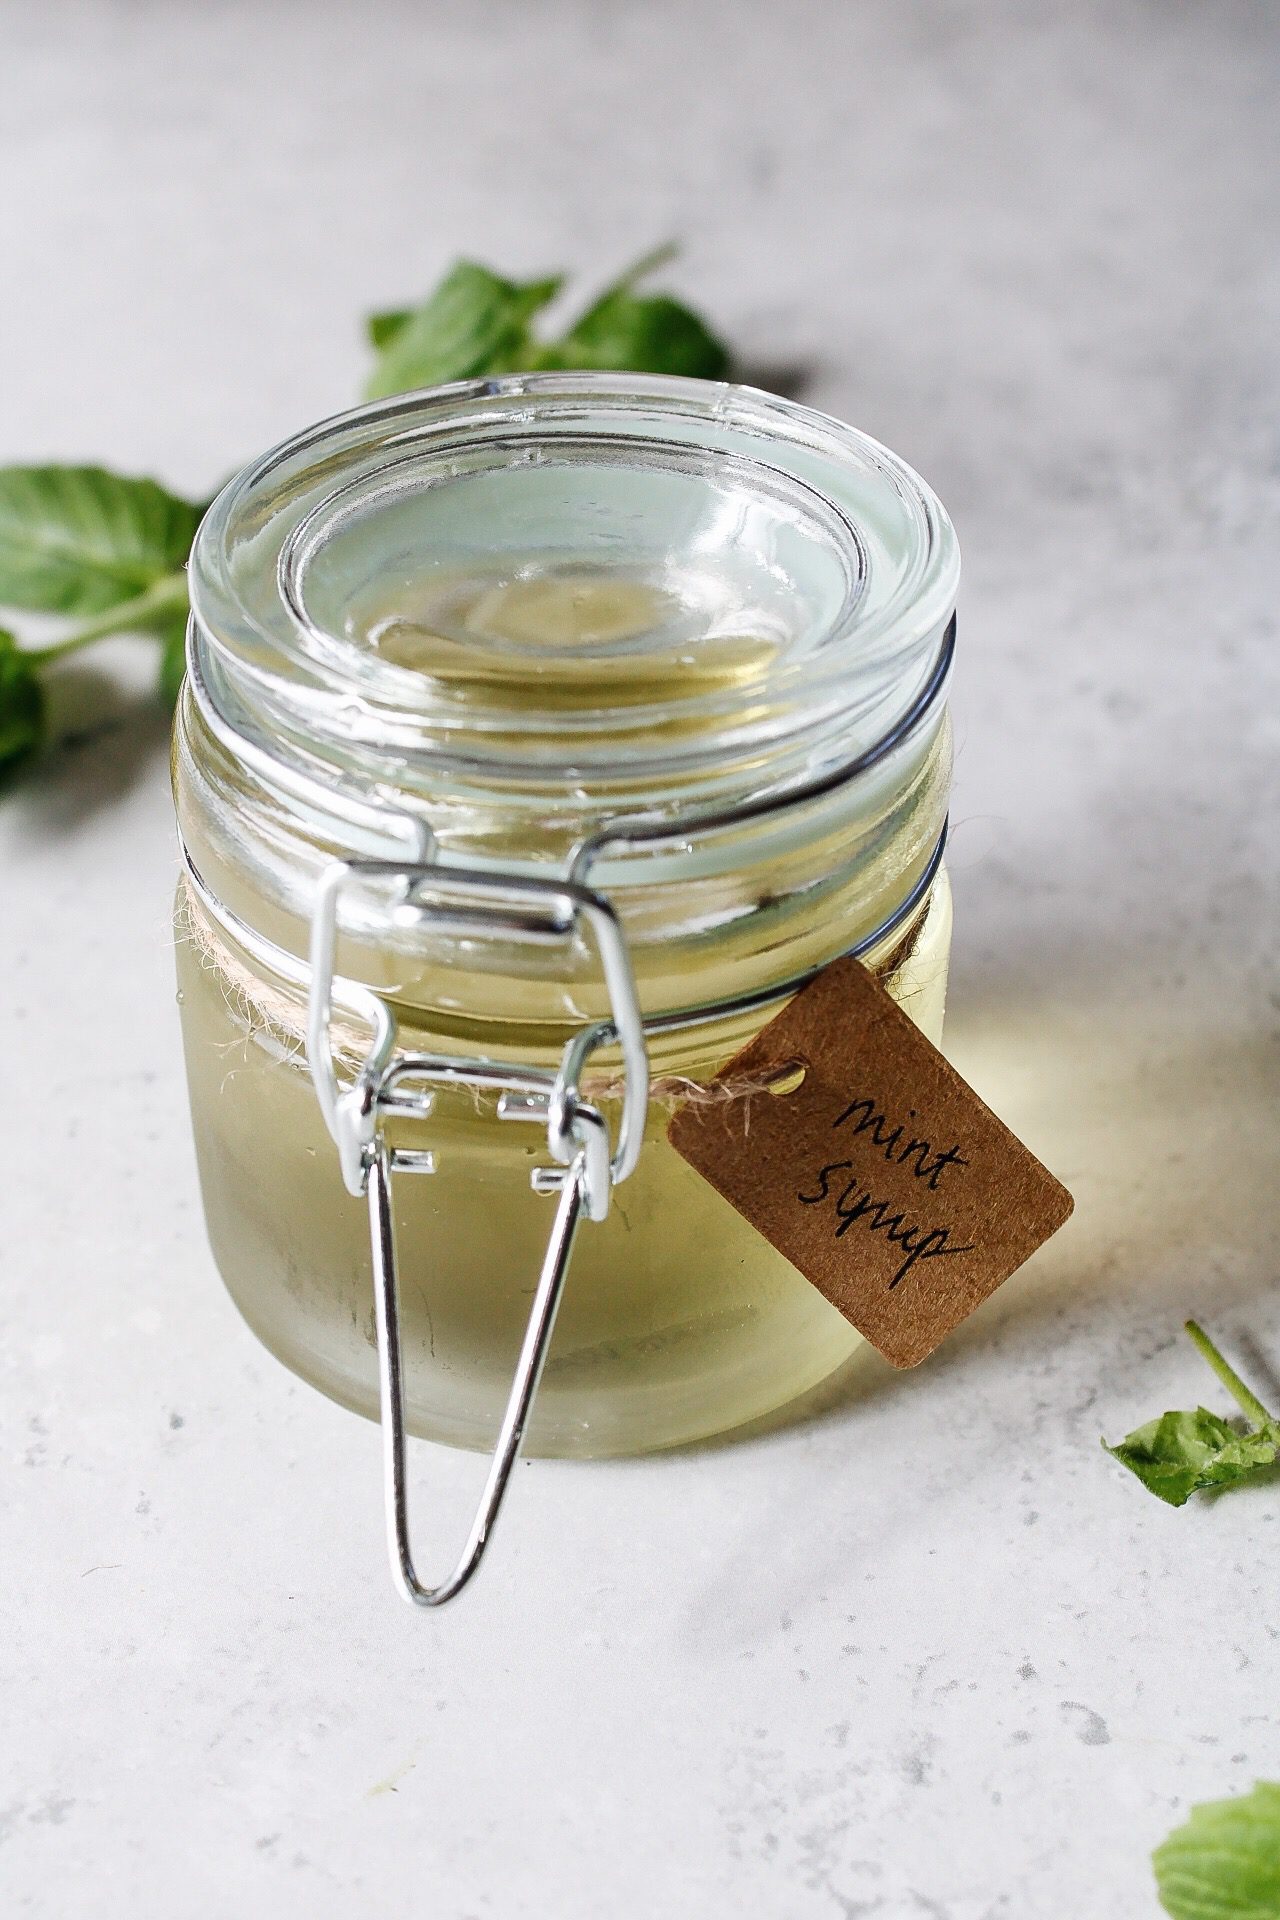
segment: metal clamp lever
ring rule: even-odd
[[[542,1373],[580,1218],[606,1218],[613,1185],[632,1171],[639,1154],[648,1099],[647,1050],[625,941],[608,901],[580,885],[402,862],[337,862],[321,879],[313,921],[307,1055],[322,1112],[336,1145],[348,1190],[367,1195],[374,1283],[387,1526],[393,1576],[403,1596],[416,1606],[439,1607],[459,1593],[477,1569],[500,1510]],[[437,1169],[433,1153],[389,1147],[380,1124],[385,1113],[427,1117],[440,1083],[499,1092],[498,1117],[544,1123],[555,1167],[534,1169],[534,1190],[558,1195],[555,1216],[489,1471],[463,1550],[452,1572],[436,1586],[425,1586],[415,1570],[409,1530],[404,1389],[397,1261],[391,1186],[394,1172],[432,1174]],[[499,932],[506,938],[541,941],[571,938],[584,923],[597,937],[613,1016],[584,1029],[567,1044],[558,1070],[439,1055],[396,1053],[397,1027],[392,1011],[378,995],[335,978],[339,896],[347,885],[359,879],[393,883],[399,897],[392,916],[397,925],[424,919],[455,933]],[[581,1076],[593,1051],[618,1040],[625,1070],[623,1109],[615,1148],[602,1114],[582,1097]],[[331,1016],[340,985],[342,1002],[369,1022],[373,1037],[349,1087],[340,1087],[334,1059]]]
[[[390,1187],[392,1156],[381,1142],[370,1165],[368,1188],[375,1297],[388,1545],[393,1575],[400,1592],[413,1605],[430,1608],[444,1604],[458,1594],[476,1571],[494,1526],[514,1467],[550,1344],[587,1185],[586,1153],[577,1156],[560,1189],[555,1218],[496,1444],[477,1509],[460,1556],[452,1572],[434,1588],[423,1585],[412,1557],[408,1509],[404,1389],[400,1342],[398,1286]]]

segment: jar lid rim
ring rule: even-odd
[[[246,727],[281,753],[301,752],[368,780],[413,788],[449,777],[500,781],[545,803],[576,783],[581,790],[625,776],[631,793],[660,803],[669,790],[724,791],[716,770],[755,765],[782,779],[847,747],[851,732],[883,732],[919,690],[954,606],[960,563],[953,527],[935,494],[905,462],[867,435],[809,407],[745,386],[660,376],[553,372],[464,381],[355,408],[296,433],[231,479],[212,503],[193,548],[191,578],[197,640]],[[489,703],[472,676],[461,690],[355,645],[308,605],[300,580],[341,612],[341,573],[388,500],[390,514],[433,512],[477,472],[492,508],[495,486],[554,489],[558,460],[581,497],[591,461],[643,474],[641,484],[667,488],[680,513],[705,475],[733,508],[762,498],[763,545],[786,543],[825,566],[806,648],[780,648],[745,689],[733,680],[650,700],[628,683],[620,701],[615,659],[629,672],[625,645],[598,649],[614,678],[580,706]]]

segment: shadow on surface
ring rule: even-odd
[[[154,769],[156,762],[168,752],[172,713],[158,695],[129,689],[111,675],[90,664],[73,661],[49,676],[51,747],[15,772],[0,798],[0,803],[20,811],[23,831],[54,838],[69,834],[93,815],[120,802]]]
[[[1280,1355],[1264,1350],[1245,1325],[1255,1305],[1272,1292],[1280,1265],[1280,1183],[1276,1179],[1275,1115],[1280,1104],[1280,1051],[1275,1030],[1228,1025],[1235,1011],[1208,970],[1166,997],[1153,983],[1106,972],[1092,946],[1074,953],[1059,947],[956,992],[948,1017],[947,1053],[976,1090],[1074,1192],[1077,1210],[1065,1228],[918,1369],[900,1373],[865,1346],[810,1393],[759,1420],[679,1451],[692,1452],[741,1445],[793,1427],[849,1421],[888,1393],[919,1393],[989,1353],[997,1366],[1032,1367],[1043,1357],[1046,1325],[1058,1342],[1088,1338],[1107,1323],[1115,1328],[1115,1368],[1128,1373],[1178,1342],[1183,1319],[1196,1316],[1235,1353],[1264,1399],[1280,1407]],[[1151,1412],[1140,1385],[1134,1385],[1133,1424]]]
[[[802,402],[814,384],[814,369],[808,365],[753,362],[749,360],[744,365],[734,368],[732,377],[737,384],[755,388],[794,402]]]

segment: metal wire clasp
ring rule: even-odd
[[[626,942],[614,910],[604,897],[577,881],[540,879],[448,866],[426,857],[419,861],[368,859],[334,862],[321,877],[312,918],[307,1054],[316,1093],[349,1192],[368,1197],[378,1348],[388,1535],[393,1573],[404,1597],[417,1606],[437,1607],[458,1594],[478,1567],[498,1514],[541,1377],[579,1221],[606,1218],[614,1185],[632,1173],[640,1154],[648,1102],[649,1073],[644,1031]],[[424,1586],[415,1572],[408,1523],[404,1400],[397,1264],[391,1186],[394,1173],[435,1173],[434,1153],[388,1146],[381,1125],[386,1114],[429,1116],[440,1084],[497,1091],[499,1118],[544,1123],[553,1165],[532,1172],[534,1190],[558,1195],[555,1217],[488,1475],[464,1548],[450,1575],[435,1587]],[[384,999],[363,986],[336,977],[339,901],[353,887],[390,889],[390,925],[431,928],[445,934],[559,944],[589,932],[598,946],[612,1018],[591,1024],[570,1039],[557,1070],[465,1057],[397,1051],[397,1024]],[[595,1050],[615,1043],[622,1052],[625,1093],[615,1142],[600,1111],[584,1098],[581,1079]],[[333,1009],[340,992],[341,1004],[370,1028],[368,1048],[348,1085],[340,1082],[333,1043]]]

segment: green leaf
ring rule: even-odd
[[[563,337],[543,350],[538,365],[557,367],[658,373],[718,380],[726,377],[732,364],[727,347],[692,310],[670,296],[637,296],[624,284],[604,294]]]
[[[1150,1491],[1172,1506],[1182,1506],[1195,1491],[1232,1486],[1275,1464],[1280,1455],[1280,1424],[1236,1372],[1200,1326],[1190,1319],[1184,1326],[1195,1347],[1252,1422],[1244,1432],[1202,1407],[1185,1412],[1170,1411],[1138,1428],[1117,1445],[1103,1447],[1136,1475]]]
[[[1189,1412],[1169,1411],[1134,1431],[1117,1445],[1105,1449],[1134,1473],[1150,1491],[1172,1506],[1182,1506],[1194,1491],[1233,1485],[1275,1462],[1280,1453],[1280,1429],[1273,1424],[1241,1434],[1218,1416],[1201,1407]]]
[[[91,466],[13,466],[0,469],[0,605],[79,615],[97,614],[134,598],[186,562],[201,510],[148,479],[128,478]]]
[[[0,628],[0,774],[6,773],[43,745],[46,735],[47,719],[44,689],[32,660],[19,647],[12,634]]]
[[[673,257],[669,245],[645,256],[608,288],[560,339],[540,343],[531,330],[532,317],[561,290],[559,276],[526,283],[510,282],[474,262],[458,261],[424,304],[413,310],[388,310],[369,316],[365,326],[379,359],[366,391],[370,398],[469,377],[528,369],[572,369],[646,372],[720,379],[731,371],[729,350],[696,313],[669,295],[638,295],[635,283]]]
[[[532,349],[528,327],[532,316],[554,298],[563,283],[559,276],[521,283],[503,279],[477,263],[458,260],[424,303],[406,315],[396,313],[376,315],[367,323],[380,355],[365,393],[370,399],[530,364]]]
[[[158,687],[161,698],[169,706],[176,704],[185,673],[186,663],[186,618],[179,616],[165,629],[158,630],[162,643],[158,680]]]
[[[1153,1865],[1161,1903],[1173,1920],[1280,1920],[1280,1783],[1259,1782],[1248,1795],[1196,1805],[1185,1824],[1173,1832],[1153,1854]]]
[[[401,332],[412,316],[413,309],[396,309],[366,315],[365,326],[366,336],[375,350],[380,350],[389,345],[393,338]]]

